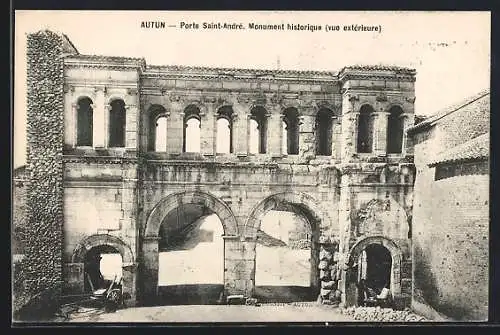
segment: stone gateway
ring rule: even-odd
[[[214,293],[220,303],[230,296],[265,299],[267,295],[291,300],[299,288],[279,274],[275,286],[256,285],[256,269],[267,268],[263,281],[273,281],[271,274],[279,264],[290,264],[291,273],[303,271],[304,299],[340,303],[345,306],[360,305],[358,283],[363,279],[376,290],[389,289],[396,307],[410,307],[412,295],[412,209],[415,172],[412,144],[405,131],[415,124],[414,108],[416,71],[408,68],[377,66],[347,66],[337,72],[264,70],[149,65],[139,58],[81,55],[66,36],[43,30],[28,36],[28,102],[27,220],[37,239],[27,247],[25,258],[31,263],[28,285],[33,292],[56,287],[62,295],[83,293],[94,283],[86,276],[92,260],[117,255],[127,305],[170,304],[174,299],[159,276],[164,251],[170,257],[163,270],[173,276],[179,269],[173,268],[174,256],[182,257],[182,271],[220,272],[219,287],[203,282],[176,287],[192,296]],[[292,228],[284,218],[264,224],[264,217],[272,212],[289,212],[300,227]],[[220,252],[186,256],[196,248],[220,241]],[[211,217],[221,224],[218,235],[206,230],[200,220]],[[204,269],[188,269],[196,263]]]

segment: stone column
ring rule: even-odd
[[[336,116],[332,116],[332,121],[331,142],[331,155],[332,159],[336,160],[336,159],[340,158],[340,147],[341,125],[339,118]]]
[[[173,103],[171,115],[167,123],[167,152],[174,154],[178,154],[182,153],[183,145],[183,138],[184,114],[181,105],[177,103]]]
[[[109,120],[109,113],[110,105],[105,105],[104,88],[97,88],[96,91],[95,101],[92,106],[93,110],[93,148],[102,148],[107,146],[107,137],[108,133],[107,128]]]
[[[280,105],[273,105],[267,108],[271,112],[268,113],[267,126],[267,153],[272,155],[274,157],[281,157],[282,153],[282,123],[282,118],[280,114]]]
[[[315,116],[302,113],[302,114],[299,118],[299,155],[303,158],[314,158],[316,150],[315,142]]]
[[[200,151],[203,155],[208,156],[213,156],[215,153],[214,149],[216,142],[214,137],[216,130],[215,124],[216,120],[214,110],[214,104],[210,103],[206,103],[207,110],[199,114],[201,118],[200,141]]]
[[[137,150],[137,143],[138,127],[137,120],[138,110],[137,105],[133,104],[125,105],[126,111],[125,137],[125,148],[128,150]]]
[[[243,106],[236,104],[233,107],[233,125],[232,123],[233,131],[233,151],[239,156],[246,156],[248,152],[248,122],[247,115],[244,110]]]
[[[67,143],[74,147],[77,145],[77,140],[78,124],[77,119],[78,107],[77,103],[72,103],[71,106],[71,111],[70,116],[71,114],[71,119],[69,122],[71,126],[69,129],[69,135],[68,133],[69,141],[71,142]]]
[[[387,153],[387,136],[388,118],[390,114],[389,112],[376,112],[373,114],[375,119],[373,124],[374,128],[374,140],[373,138],[374,144],[374,153],[380,156],[385,156]]]
[[[408,145],[408,138],[406,133],[408,128],[411,127],[414,121],[412,117],[413,115],[414,114],[407,113],[403,113],[399,116],[402,120],[403,129],[402,148],[402,155],[413,154],[413,147],[412,147]]]

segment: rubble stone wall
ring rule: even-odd
[[[37,294],[49,289],[60,290],[62,282],[63,218],[63,165],[62,161],[64,130],[64,112],[63,89],[64,80],[62,55],[63,51],[63,37],[48,31],[42,31],[28,35],[27,48],[28,69],[27,74],[27,118],[28,122],[27,129],[28,150],[27,155],[27,168],[30,181],[28,185],[27,200],[27,218],[29,229],[29,239],[26,243],[26,266],[27,270],[26,287],[31,294]]]

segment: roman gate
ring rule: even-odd
[[[40,175],[61,180],[54,185],[60,197],[55,203],[61,214],[60,220],[49,226],[61,232],[55,238],[63,256],[53,258],[60,266],[64,292],[77,293],[87,290],[86,268],[97,257],[120,260],[120,272],[129,304],[168,304],[181,298],[175,292],[201,303],[219,302],[229,295],[240,294],[261,299],[340,299],[347,305],[356,304],[354,284],[362,278],[390,287],[395,297],[404,303],[409,302],[411,287],[411,209],[414,174],[412,144],[407,141],[405,129],[414,124],[414,69],[377,66],[349,66],[337,71],[296,71],[237,69],[147,65],[144,59],[81,55],[66,37],[44,31],[28,36],[28,55],[31,61],[45,56],[46,45],[52,45],[53,55],[43,64],[29,63],[28,76],[43,83],[58,78],[57,89],[49,92],[39,85],[31,85],[29,96],[33,101],[59,99],[45,116],[60,125],[52,135],[44,133],[38,120],[46,105],[32,103],[29,108],[30,152],[28,163],[32,180]],[[38,149],[41,137],[54,135],[53,155],[61,168],[41,169],[40,163],[47,159]],[[50,201],[35,197],[41,185],[31,188],[32,201]],[[212,293],[215,298],[198,298]]]

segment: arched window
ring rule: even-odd
[[[183,152],[200,152],[201,146],[200,140],[201,130],[200,110],[195,105],[189,105],[185,110],[184,123]]]
[[[363,105],[360,110],[358,122],[357,151],[359,153],[371,153],[373,146],[373,117],[374,109],[369,105]]]
[[[119,99],[113,100],[110,104],[111,108],[109,112],[109,136],[108,147],[125,147],[125,137],[126,117],[125,104],[123,100]]]
[[[291,155],[295,155],[299,153],[299,116],[298,112],[296,108],[287,108],[284,112],[284,116],[283,121],[284,125],[283,142],[283,146],[284,148],[283,153]]]
[[[402,118],[403,110],[398,106],[393,106],[389,111],[388,123],[387,128],[387,153],[401,153],[404,133],[404,119]]]
[[[231,106],[224,106],[219,109],[217,117],[217,127],[216,150],[217,153],[233,153],[232,138],[232,119],[233,111]]]
[[[316,119],[316,154],[322,156],[330,156],[332,153],[332,118],[334,115],[332,111],[327,108],[322,108],[317,112]]]
[[[288,154],[288,132],[287,125],[284,119],[283,118],[282,125],[282,153],[284,154]]]
[[[93,114],[92,101],[89,97],[85,97],[78,100],[77,107],[77,146],[92,146],[93,142]]]
[[[267,147],[267,122],[266,109],[260,106],[258,106],[253,108],[251,112],[250,133],[250,153],[258,153],[262,154],[266,153]]]
[[[159,152],[166,152],[167,150],[167,117],[163,115],[161,115],[161,116],[157,118],[155,125],[155,144],[154,151]]]
[[[148,121],[149,125],[148,138],[148,151],[167,152],[167,113],[164,107],[160,105],[153,105],[148,111]]]
[[[259,153],[259,125],[257,121],[253,119],[250,119],[250,123],[249,136],[250,136],[249,141],[249,151],[251,154],[255,154]]]

